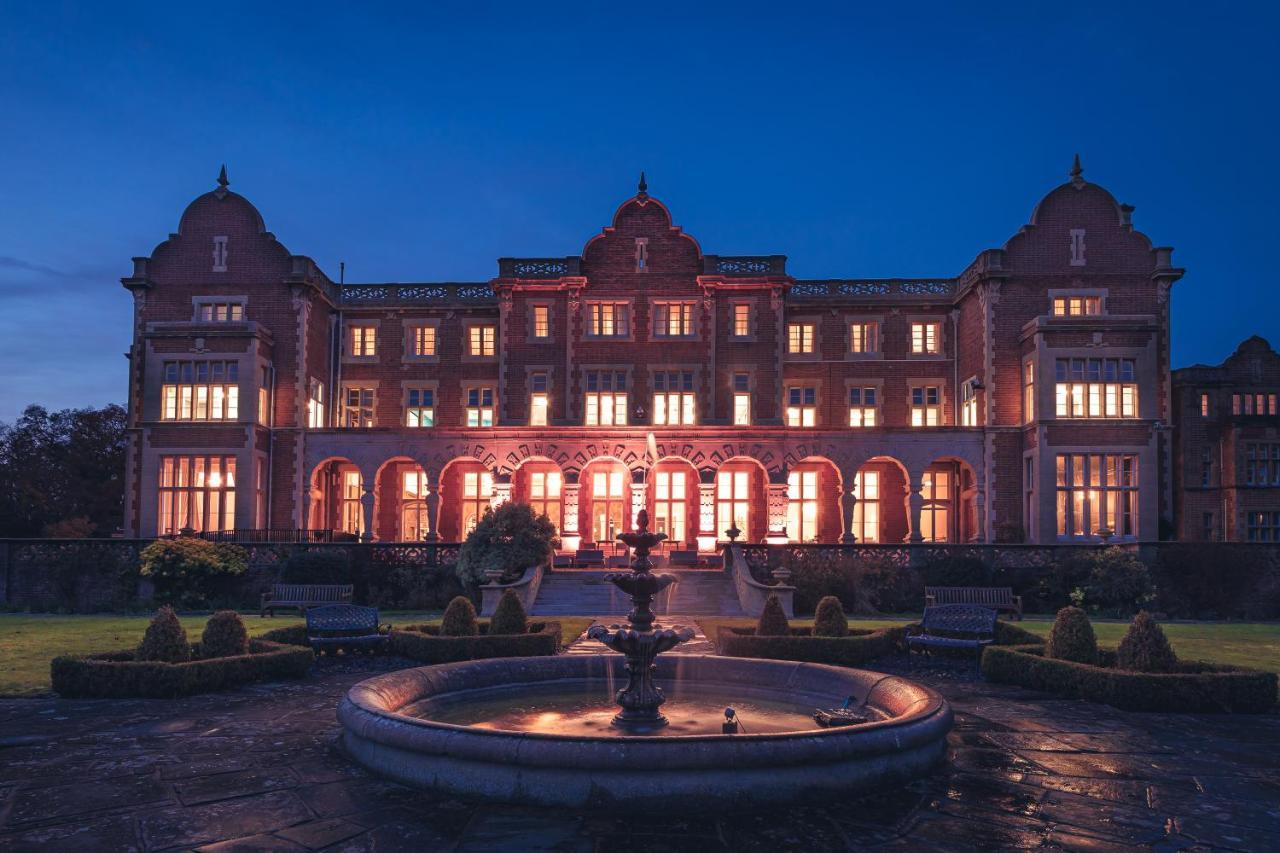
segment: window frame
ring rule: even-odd
[[[910,357],[916,360],[945,358],[947,346],[945,329],[946,325],[944,317],[928,315],[907,316],[907,352]],[[934,349],[915,349],[917,326],[925,327],[934,326]],[[921,345],[927,345],[928,337],[927,333],[922,333]]]
[[[555,338],[554,330],[554,302],[550,300],[530,300],[526,303],[527,309],[527,324],[526,335],[527,343],[539,345],[553,343]],[[540,309],[545,310],[547,315],[546,334],[541,336],[537,334],[538,327],[537,314]]]
[[[347,429],[366,429],[378,426],[377,409],[379,390],[377,381],[361,380],[343,380],[341,387],[341,393],[338,414],[340,428]],[[354,391],[371,391],[371,401],[367,409],[369,413],[369,423],[353,425],[349,423],[349,413],[354,409],[358,409],[361,413],[360,419],[363,420],[363,413],[366,409],[362,399],[355,407],[349,403],[350,392]]]
[[[380,321],[373,319],[347,319],[344,323],[343,361],[347,363],[377,363],[379,356]],[[368,354],[356,354],[356,329],[365,330],[372,330],[372,352]],[[361,349],[367,349],[362,345]]]
[[[787,318],[784,327],[784,334],[783,347],[787,360],[800,361],[817,359],[821,356],[820,322],[819,318],[803,317]],[[811,329],[809,350],[800,349],[792,350],[792,327],[807,327]],[[803,332],[798,345],[803,346]]]
[[[462,361],[469,363],[490,363],[497,361],[500,350],[500,326],[497,320],[483,319],[466,320],[463,325],[463,344]],[[492,353],[484,354],[484,329],[492,329]],[[479,330],[481,334],[481,351],[478,355],[472,351],[473,335],[474,330]]]
[[[208,324],[241,323],[249,321],[247,309],[248,297],[244,295],[228,296],[216,295],[192,296],[192,322]],[[228,306],[228,319],[206,319],[201,318],[202,308]],[[238,307],[240,315],[237,319],[230,317],[230,307]]]
[[[405,380],[402,384],[401,407],[402,416],[399,423],[403,428],[418,430],[435,428],[439,423],[440,403],[438,381],[434,380],[425,381],[411,380]],[[431,424],[426,426],[409,423],[411,410],[431,409]],[[418,406],[411,406],[411,393],[416,392],[427,392],[431,394],[432,402],[431,406],[422,406],[420,398]]]
[[[883,359],[883,316],[845,315],[845,360],[874,360]],[[870,337],[873,348],[858,350],[853,349],[855,336],[853,330],[855,326],[870,328],[869,336],[864,332],[864,336]]]
[[[744,343],[754,342],[757,338],[757,324],[755,299],[741,298],[733,298],[728,301],[728,339],[733,342]],[[744,334],[738,334],[738,313],[740,309],[745,310],[747,330]]]
[[[461,384],[461,427],[468,429],[488,429],[498,425],[498,415],[499,397],[497,384],[489,381],[469,381]],[[478,393],[478,405],[471,405],[471,392]],[[484,394],[487,390],[491,394],[489,406],[484,404]],[[490,423],[484,424],[484,413],[488,409]],[[473,410],[476,415],[476,424],[471,423]]]
[[[582,327],[582,336],[584,340],[625,342],[634,341],[635,331],[635,298],[603,298],[601,299],[583,299],[580,310]],[[615,330],[614,334],[597,334],[594,330],[593,318],[595,306],[612,305],[614,309],[612,322]],[[619,325],[618,307],[624,308],[626,329],[622,335],[616,332]]]
[[[699,339],[699,329],[701,317],[700,301],[695,299],[663,298],[649,298],[649,339],[657,341],[695,341]],[[674,306],[680,307],[682,318],[686,308],[688,315],[688,331],[677,334],[669,334],[670,324],[670,308]],[[662,314],[666,310],[665,321]]]
[[[1107,299],[1110,292],[1105,288],[1050,288],[1047,293],[1048,301],[1047,316],[1055,320],[1077,320],[1107,316]],[[1058,314],[1056,310],[1057,300],[1068,300],[1067,310],[1069,310],[1069,300],[1077,298],[1082,300],[1091,299],[1098,299],[1098,312],[1074,314],[1068,313]]]
[[[436,318],[406,320],[404,326],[404,361],[411,363],[438,363],[440,359],[441,336],[440,331],[440,320]],[[432,327],[434,339],[434,354],[417,354],[417,344],[418,330]]]

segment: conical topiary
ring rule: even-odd
[[[222,610],[213,614],[207,623],[201,637],[200,651],[203,658],[227,657],[249,654],[249,640],[246,628],[239,614],[231,610]]]
[[[460,595],[451,600],[444,613],[440,628],[440,634],[444,636],[474,636],[478,634],[478,630],[475,607],[469,598]]]
[[[1082,609],[1075,607],[1066,607],[1058,611],[1053,625],[1046,650],[1046,656],[1052,658],[1090,664],[1096,663],[1098,655],[1096,637],[1087,614]]]
[[[191,660],[191,647],[185,631],[181,625],[175,612],[170,606],[166,605],[158,610],[146,630],[144,637],[135,654],[136,661],[184,662]]]
[[[525,634],[528,630],[527,617],[521,600],[514,590],[507,589],[502,595],[490,621],[489,634],[494,635],[504,635]]]
[[[780,601],[776,595],[770,595],[765,604],[759,619],[756,632],[756,636],[786,636],[790,634],[790,626]]]
[[[822,598],[818,603],[815,614],[815,619],[813,631],[813,636],[838,637],[845,637],[848,632],[848,621],[844,613],[842,604],[837,596],[829,595]]]
[[[1177,658],[1164,632],[1147,611],[1139,611],[1118,647],[1116,657],[1116,665],[1119,669],[1152,673],[1171,672],[1177,668]]]

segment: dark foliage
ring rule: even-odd
[[[1237,618],[1248,619],[1280,619],[1280,553],[1276,549],[1247,544],[1227,543],[1166,543],[1161,545],[1151,572],[1158,591],[1157,602],[1159,611],[1178,618],[1207,619]]]
[[[237,656],[247,654],[249,649],[249,637],[243,621],[239,614],[231,610],[222,610],[213,614],[207,622],[202,634],[200,647],[204,656],[209,658]]]
[[[528,628],[526,612],[520,599],[514,590],[508,589],[502,595],[490,621],[489,633],[496,635],[514,635],[525,634]]]
[[[929,561],[921,568],[925,586],[964,587],[988,587],[996,585],[994,571],[987,563],[975,556],[963,554],[948,554]]]
[[[457,596],[450,602],[443,615],[439,632],[444,636],[461,637],[474,636],[478,633],[477,618],[475,608],[471,600],[463,596]]]
[[[478,585],[486,579],[485,572],[491,570],[503,571],[504,582],[514,581],[528,568],[545,563],[549,558],[555,543],[555,527],[545,515],[536,515],[528,504],[509,501],[493,511],[487,511],[464,541],[460,551],[456,570],[459,578],[466,585]]]
[[[202,609],[212,603],[224,603],[236,599],[234,579],[245,574],[247,567],[247,554],[237,545],[192,538],[154,541],[142,551],[139,575],[154,582],[156,600],[190,609]]]
[[[1177,658],[1163,630],[1145,610],[1137,614],[1119,645],[1116,654],[1116,666],[1121,669],[1147,673],[1173,672],[1177,667]]]
[[[1125,710],[1176,713],[1230,712],[1245,713],[1267,713],[1275,707],[1277,700],[1277,674],[1202,663],[1183,663],[1170,673],[1142,673],[1116,669],[1114,652],[1100,651],[1099,666],[1044,657],[1042,647],[1030,646],[1008,647],[987,647],[982,658],[982,673],[989,681],[1013,684],[1066,697],[1108,704]]]
[[[328,584],[353,584],[347,549],[326,547],[310,550],[294,549],[280,566],[279,583]]]
[[[789,623],[779,599],[776,595],[770,595],[766,601],[759,618],[756,630],[756,634],[760,636],[787,636],[790,632]]]
[[[1086,612],[1076,607],[1066,607],[1057,612],[1045,653],[1047,657],[1083,663],[1094,663],[1099,655],[1095,633]]]
[[[818,604],[815,614],[814,635],[824,637],[843,637],[849,633],[848,621],[840,601],[836,596],[825,596]]]
[[[160,608],[153,617],[134,656],[139,661],[169,662],[173,663],[191,660],[191,647],[186,633],[173,609],[167,605]]]
[[[559,622],[534,622],[529,624],[527,634],[494,634],[488,624],[482,624],[478,633],[471,636],[452,636],[444,634],[440,627],[427,625],[413,626],[392,631],[390,638],[391,653],[423,663],[432,664],[486,658],[555,655],[560,649],[561,629]]]

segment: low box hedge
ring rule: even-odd
[[[252,682],[302,678],[308,675],[314,662],[314,656],[310,649],[255,639],[250,641],[250,654],[200,660],[198,644],[193,645],[193,660],[186,662],[137,661],[133,650],[82,656],[59,656],[51,662],[52,685],[55,692],[66,698],[170,698],[215,691]]]
[[[529,622],[529,632],[521,635],[490,635],[488,623],[479,623],[479,634],[474,636],[441,636],[436,625],[419,625],[393,629],[390,636],[390,649],[392,653],[424,663],[433,664],[487,658],[555,655],[559,650],[561,641],[561,627],[559,621]]]
[[[1061,696],[1106,704],[1129,711],[1201,713],[1210,712],[1267,713],[1277,704],[1277,674],[1200,662],[1182,662],[1173,673],[1144,673],[1115,669],[1115,651],[1100,650],[1100,666],[1044,657],[1042,646],[987,647],[981,662],[982,674],[989,680],[1040,690]]]

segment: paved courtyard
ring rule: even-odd
[[[1280,849],[1280,715],[1244,717],[1134,714],[973,681],[971,669],[914,668],[913,674],[949,697],[957,713],[949,764],[930,778],[901,789],[826,806],[646,819],[529,809],[440,797],[384,782],[349,764],[335,750],[335,706],[345,689],[365,676],[409,663],[368,659],[349,663],[325,661],[307,682],[270,685],[175,701],[65,701],[53,699],[0,701],[0,850],[153,850],[187,848],[216,850],[611,851],[747,851],[876,849],[947,850],[1001,847],[1106,850],[1151,846],[1251,850]]]

